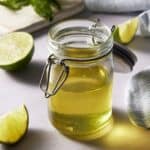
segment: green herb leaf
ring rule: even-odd
[[[22,8],[24,6],[26,6],[30,4],[30,0],[0,0],[0,5],[3,5],[9,8],[10,9],[14,10],[18,10]]]
[[[36,12],[36,13],[42,17],[47,18],[45,19],[51,20],[52,18],[52,10],[50,4],[50,0],[31,0],[31,4]]]
[[[53,16],[53,10],[57,10],[60,9],[60,6],[58,2],[56,1],[58,0],[0,0],[0,5],[6,6],[8,8],[12,10],[19,10],[23,7],[25,6],[32,5],[33,8],[38,15],[48,20],[51,20]]]

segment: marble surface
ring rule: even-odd
[[[48,28],[33,34],[35,38],[35,52],[32,61],[28,67],[24,70],[19,72],[13,73],[0,70],[0,114],[4,113],[11,109],[16,107],[23,103],[26,104],[29,111],[30,119],[29,129],[28,133],[24,139],[19,143],[11,147],[10,146],[0,145],[0,150],[67,150],[116,150],[149,150],[150,148],[149,137],[150,139],[150,131],[133,126],[129,121],[126,114],[125,109],[125,98],[127,90],[127,85],[130,78],[133,74],[149,66],[150,64],[150,39],[146,39],[137,37],[134,40],[129,46],[134,51],[138,58],[138,62],[135,67],[133,72],[126,74],[115,73],[114,76],[113,99],[113,107],[114,125],[113,130],[109,134],[102,138],[88,143],[76,141],[63,136],[54,129],[50,123],[48,119],[47,110],[47,101],[44,96],[39,87],[39,82],[43,66],[48,55],[48,48],[47,36]],[[126,20],[136,14],[92,14],[88,12],[84,12],[76,17],[87,18],[92,18],[98,17],[109,26],[119,23]]]

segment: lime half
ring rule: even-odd
[[[18,142],[25,134],[27,132],[29,119],[28,114],[28,112],[24,104],[23,106],[22,106],[15,110],[4,115],[0,117],[0,142],[6,144],[14,144]]]
[[[125,44],[129,44],[127,43],[131,42],[135,35],[138,27],[138,18],[134,18],[130,20],[129,20],[124,23],[117,26],[113,34],[114,36],[114,40],[120,43]]]
[[[23,32],[14,32],[5,35],[1,37],[0,38],[0,67],[7,70],[14,70],[21,69],[26,65],[28,64],[32,57],[33,53],[34,46],[34,42],[33,38],[29,33]]]

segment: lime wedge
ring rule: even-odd
[[[21,69],[26,65],[28,64],[31,59],[33,54],[34,44],[33,38],[29,33],[23,32],[15,32],[4,35],[0,39],[0,67],[7,70],[14,70]]]
[[[0,142],[6,144],[14,144],[18,142],[18,141],[22,139],[22,138],[25,134],[27,132],[29,119],[28,114],[28,112],[25,105],[22,106],[15,110],[4,115],[0,117]]]
[[[123,44],[129,44],[127,43],[131,42],[135,35],[138,27],[138,18],[134,18],[130,20],[129,20],[124,23],[117,26],[113,34],[114,38],[114,40]]]

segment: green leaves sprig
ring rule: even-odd
[[[55,0],[0,0],[0,5],[6,6],[8,8],[15,11],[22,9],[25,6],[31,5],[34,9],[37,14],[42,17],[48,20],[51,20],[53,16],[53,9],[58,9],[56,10],[60,9],[60,7],[59,3]]]

